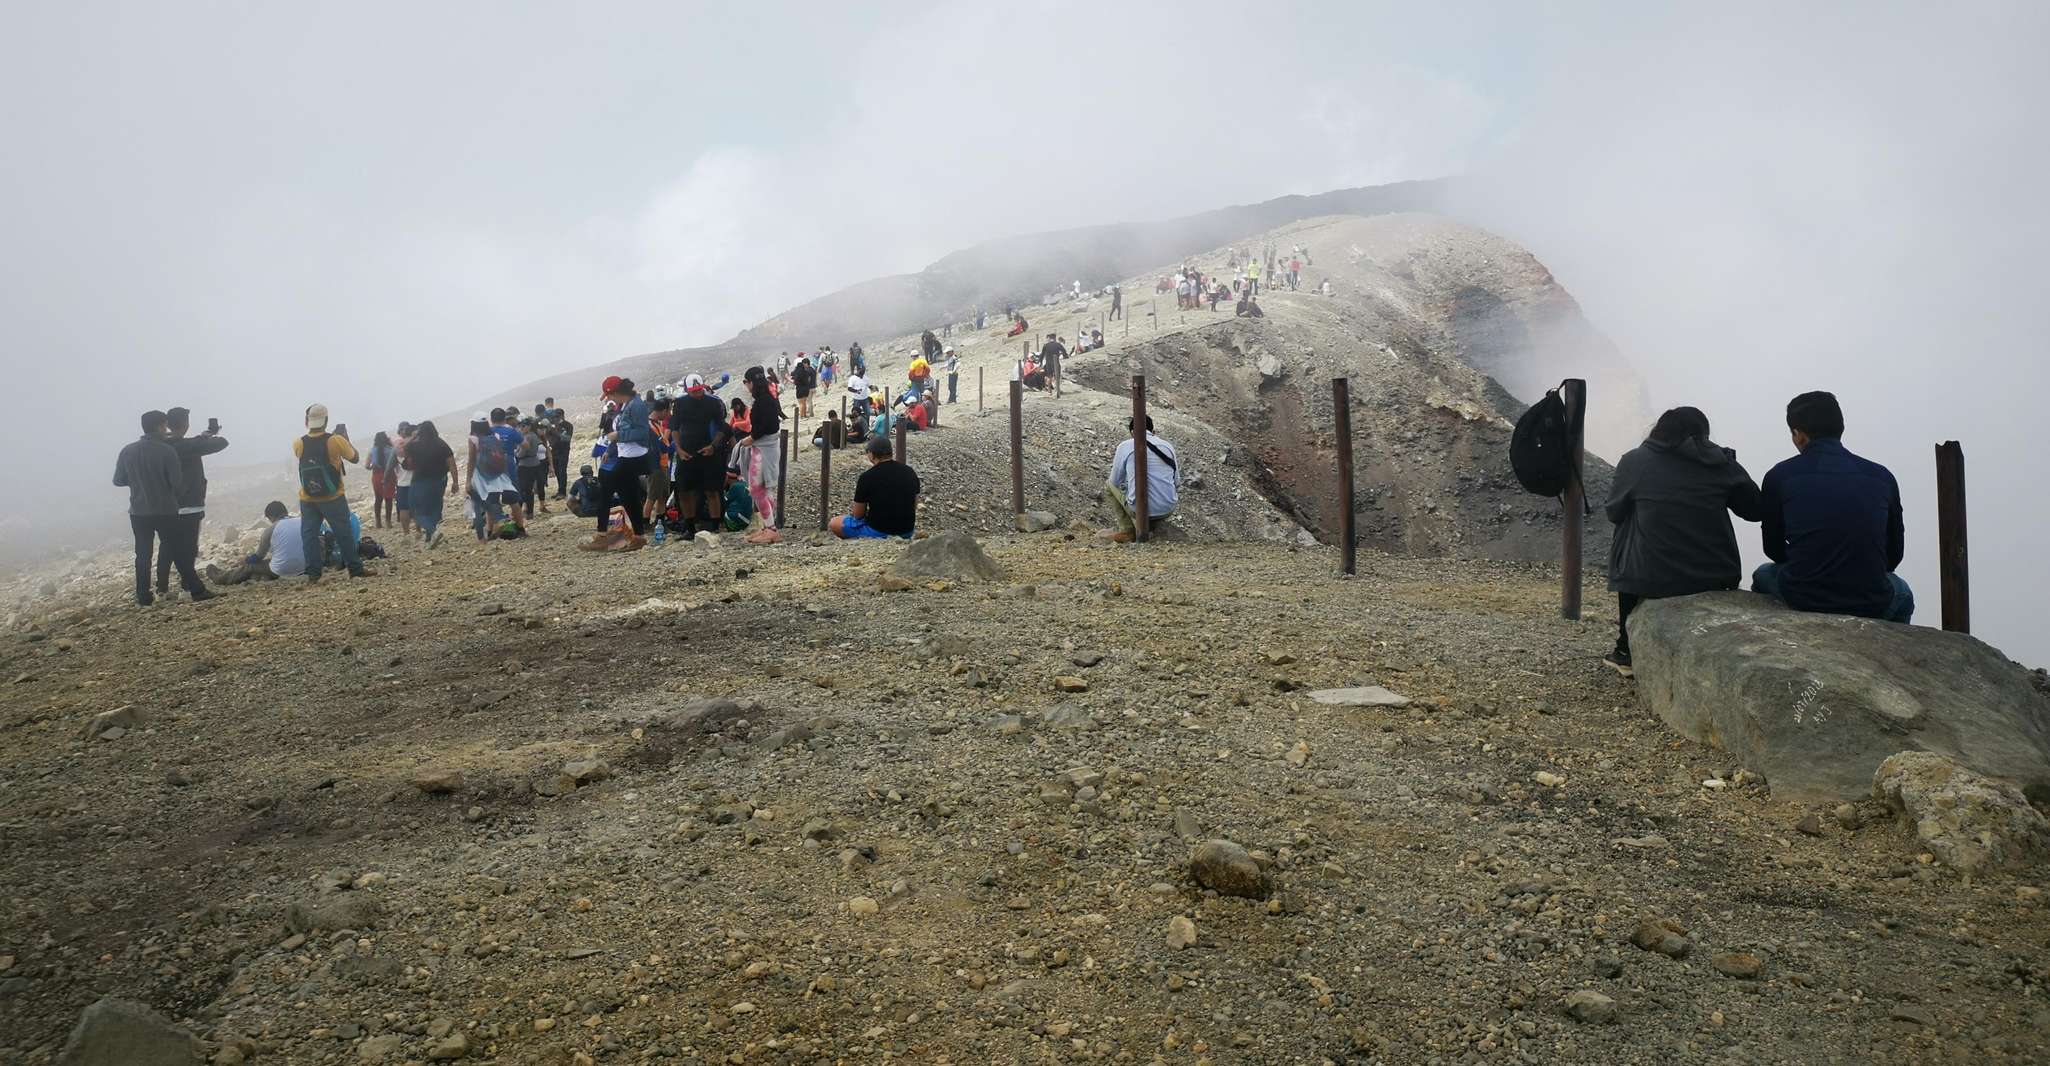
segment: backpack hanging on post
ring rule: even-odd
[[[1519,418],[1514,428],[1510,445],[1511,466],[1519,483],[1531,494],[1553,497],[1562,495],[1571,483],[1573,468],[1567,411],[1557,389],[1549,391]]]

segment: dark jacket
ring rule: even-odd
[[[168,442],[179,456],[183,484],[178,501],[179,508],[204,508],[206,500],[207,482],[202,457],[225,450],[229,441],[217,435],[202,436],[173,438]]]
[[[1615,592],[1655,599],[1739,587],[1742,573],[1741,558],[1728,511],[1750,522],[1761,518],[1760,490],[1730,452],[1698,436],[1672,446],[1651,440],[1625,454],[1616,466],[1605,513],[1616,526],[1611,545],[1608,586]]]
[[[129,514],[139,516],[175,515],[180,505],[179,501],[184,485],[179,457],[169,441],[157,436],[144,436],[121,449],[113,475],[113,485],[128,488],[130,496]]]
[[[1894,590],[1888,577],[1904,558],[1904,523],[1898,485],[1886,467],[1849,453],[1838,440],[1812,440],[1805,451],[1776,465],[1762,482],[1764,554],[1780,565],[1779,586],[1786,603],[1801,610],[1881,618],[1891,603]]]

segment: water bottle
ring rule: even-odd
[[[666,538],[666,527],[659,519],[654,523],[653,536],[653,541],[656,545],[660,545],[664,543]]]

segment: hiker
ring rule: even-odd
[[[236,585],[254,580],[263,581],[275,580],[282,575],[273,570],[272,560],[274,553],[280,546],[276,540],[279,524],[285,521],[290,512],[283,502],[271,501],[265,505],[263,514],[268,523],[262,530],[256,551],[246,556],[236,566],[224,571],[210,564],[206,571],[207,577],[219,585]],[[289,541],[297,541],[297,523],[293,522],[289,532]],[[300,571],[304,570],[303,559],[297,564]]]
[[[1885,467],[1852,454],[1841,444],[1845,418],[1834,394],[1819,391],[1803,393],[1788,403],[1786,418],[1797,454],[1771,468],[1761,485],[1763,548],[1770,561],[1754,571],[1752,590],[1775,597],[1797,610],[1850,615],[1903,623],[1911,621],[1915,605],[1912,590],[1896,572],[1904,556],[1904,521],[1897,481]]]
[[[1151,523],[1157,523],[1171,517],[1177,505],[1180,477],[1175,450],[1172,445],[1155,435],[1153,420],[1148,416],[1145,429],[1145,438],[1149,453],[1147,461],[1148,515]],[[1137,505],[1136,483],[1134,477],[1134,440],[1128,436],[1118,444],[1111,461],[1108,481],[1104,490],[1104,499],[1110,504],[1118,523],[1118,529],[1110,533],[1109,539],[1122,543],[1131,542],[1136,534],[1134,511]]]
[[[520,491],[517,468],[519,449],[524,440],[524,434],[511,423],[511,414],[506,408],[494,408],[490,413],[491,434],[498,440],[505,454],[505,475],[510,487],[503,492],[500,499],[515,525],[524,531],[523,497]]]
[[[1048,333],[1047,339],[1040,352],[1040,366],[1049,380],[1058,384],[1062,375],[1062,362],[1068,351],[1056,334]]]
[[[858,477],[849,514],[832,518],[828,526],[835,536],[844,539],[882,539],[892,537],[909,539],[915,531],[917,499],[921,489],[919,478],[909,466],[895,459],[893,446],[886,437],[879,436],[870,440],[865,449],[870,467]]]
[[[1249,298],[1258,294],[1260,280],[1262,272],[1262,262],[1255,258],[1248,266],[1245,273]]]
[[[656,523],[668,510],[673,493],[672,466],[676,449],[669,423],[672,406],[666,385],[658,391],[656,400],[649,405],[649,422],[652,442],[648,459],[648,475],[646,481],[646,499],[642,509],[649,523]],[[658,543],[663,534],[657,530]]]
[[[1090,346],[1091,350],[1102,349],[1105,344],[1104,336],[1100,328],[1092,328],[1090,331]]]
[[[440,435],[433,421],[424,421],[415,427],[404,449],[404,457],[413,472],[410,493],[413,518],[427,547],[437,547],[444,541],[440,526],[443,519],[446,498],[458,495],[460,481],[455,473],[455,461],[452,449]]]
[[[828,347],[819,362],[818,369],[819,377],[818,392],[822,397],[830,391],[835,377],[837,366],[837,358]]]
[[[587,464],[580,467],[580,479],[571,485],[567,498],[571,513],[579,517],[593,517],[602,510],[602,492],[592,466]]]
[[[914,399],[922,395],[931,377],[931,365],[926,355],[922,353],[914,357],[908,368],[908,385],[904,394]]]
[[[646,518],[643,512],[645,493],[643,479],[649,472],[649,455],[655,444],[649,419],[650,407],[638,394],[631,379],[612,374],[601,383],[601,394],[614,406],[610,428],[602,437],[604,450],[611,462],[609,467],[601,463],[601,487],[609,500],[615,500],[626,516],[631,531],[608,529],[609,510],[597,513],[598,533],[579,547],[585,550],[607,550],[630,551],[645,547]]]
[[[918,354],[929,363],[938,360],[942,352],[943,345],[931,329],[925,329],[922,334],[920,340],[920,348]]]
[[[780,480],[781,439],[780,434],[783,415],[777,398],[759,368],[749,370],[754,399],[750,420],[751,455],[747,468],[746,484],[754,499],[756,514],[760,516],[761,529],[749,539],[755,543],[771,543],[781,540],[777,530],[780,517],[776,509],[776,493]]]
[[[867,415],[869,403],[869,385],[865,378],[857,372],[847,380],[846,386],[851,399],[852,414]]]
[[[753,498],[737,472],[729,469],[725,473],[726,487],[721,499],[722,508],[720,522],[727,532],[742,532],[751,525],[754,513]]]
[[[1037,391],[1050,388],[1048,376],[1040,367],[1036,360],[1029,357],[1018,363],[1016,374],[1024,388]]]
[[[1317,290],[1319,294],[1327,297],[1333,295],[1334,290],[1329,278],[1325,278],[1320,283]]]
[[[335,530],[342,562],[352,578],[368,576],[358,555],[356,539],[350,533],[350,512],[344,489],[344,464],[361,461],[357,451],[347,438],[346,426],[336,426],[336,433],[328,433],[328,412],[324,404],[311,404],[303,413],[307,434],[294,441],[293,450],[298,465],[300,536],[306,576],[317,583],[321,575],[324,556],[320,539],[324,525]]]
[[[502,523],[502,508],[508,493],[516,494],[512,478],[513,464],[491,424],[489,415],[479,412],[470,420],[465,466],[471,524],[478,541],[488,541]]]
[[[516,450],[517,480],[522,508],[527,519],[535,516],[537,505],[540,513],[548,513],[546,486],[549,473],[550,453],[540,425],[533,417],[523,418],[519,428],[522,438]]]
[[[848,354],[850,374],[850,388],[852,380],[864,377],[866,373],[865,354],[859,341],[850,342]]]
[[[1741,587],[1741,558],[1729,513],[1751,522],[1761,518],[1760,490],[1731,451],[1712,442],[1708,418],[1695,407],[1678,407],[1662,413],[1642,445],[1624,454],[1617,464],[1605,511],[1615,528],[1610,549],[1608,586],[1618,597],[1619,627],[1616,645],[1604,662],[1624,676],[1632,676],[1627,620],[1641,601]]]
[[[159,596],[167,595],[169,570],[182,558],[184,565],[178,567],[181,576],[196,565],[204,514],[207,485],[203,457],[224,450],[229,443],[218,435],[218,421],[210,421],[207,430],[196,436],[189,436],[190,411],[181,407],[173,407],[165,414],[169,441],[180,460],[182,483],[175,527],[177,542],[166,546],[156,563],[156,591]]]
[[[795,388],[797,400],[797,412],[799,417],[811,417],[811,396],[818,383],[818,374],[804,353],[800,352],[796,364],[791,373],[791,379]]]
[[[1300,259],[1292,258],[1288,264],[1287,278],[1290,291],[1296,291],[1299,286],[1299,277],[1302,264]]]
[[[1235,312],[1235,317],[1264,318],[1264,312],[1259,306],[1252,293],[1253,289],[1249,288],[1245,297],[1238,302]]]
[[[412,517],[411,485],[413,481],[413,470],[407,455],[407,449],[415,434],[416,428],[410,423],[401,421],[392,439],[396,453],[393,463],[393,483],[394,509],[398,527],[402,533],[410,534],[415,528]]]
[[[1108,320],[1116,320],[1123,317],[1122,304],[1122,295],[1121,286],[1113,285],[1111,291],[1112,302],[1108,316]]]
[[[152,549],[171,554],[182,583],[194,601],[213,598],[177,547],[182,541],[179,500],[184,488],[181,458],[169,441],[166,412],[152,410],[140,416],[141,436],[120,451],[111,483],[129,489],[129,515],[134,542],[136,599],[139,606],[148,606],[156,602],[150,586]]]
[[[568,472],[573,436],[573,427],[561,410],[553,407],[553,401],[549,400],[550,414],[548,425],[550,450],[556,485],[555,499],[562,500],[566,498],[568,483]]]
[[[383,431],[376,431],[364,464],[370,477],[373,493],[373,528],[381,528],[389,524],[386,517],[395,513],[395,498],[397,450],[389,435]]]
[[[674,403],[670,423],[677,455],[675,485],[684,537],[719,525],[720,513],[719,498],[724,486],[720,449],[729,431],[726,406],[708,392],[700,375],[692,374],[685,377],[685,396]]]
[[[957,402],[958,381],[960,361],[955,348],[951,345],[946,347],[944,354],[945,361],[944,366],[947,377],[947,397],[945,402],[950,405]]]
[[[1022,314],[1014,315],[1014,323],[1006,334],[1007,338],[1021,336],[1029,329],[1029,325]]]

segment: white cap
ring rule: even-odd
[[[701,375],[693,373],[685,376],[682,382],[683,387],[687,390],[698,389],[704,387],[704,380]]]
[[[305,413],[305,426],[310,430],[325,430],[328,424],[329,413],[327,409],[323,404],[315,403],[307,407]]]

